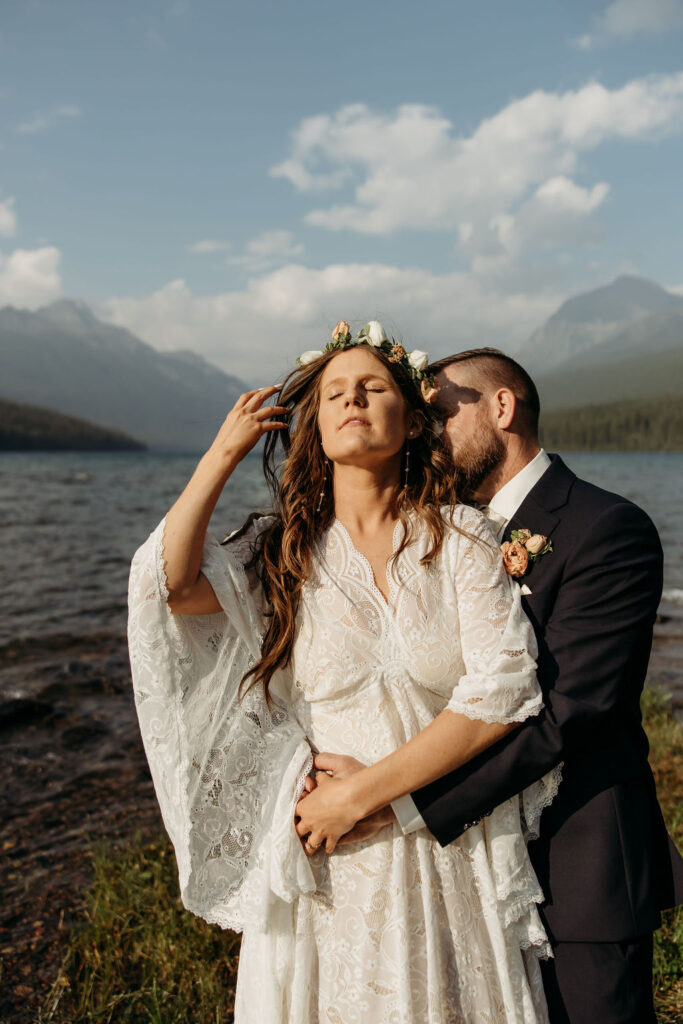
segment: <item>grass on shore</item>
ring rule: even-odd
[[[93,853],[94,879],[84,899],[81,925],[73,931],[60,973],[39,1014],[38,1024],[217,1024],[231,1022],[240,937],[207,924],[183,909],[179,899],[175,858],[166,838],[153,843],[135,841],[118,853],[100,849]],[[646,689],[643,700],[645,723],[651,745],[651,761],[666,822],[679,847],[683,849],[683,729],[671,715],[663,698],[655,690]],[[656,938],[654,978],[659,1024],[680,1024],[683,1001],[683,909],[668,912]]]
[[[656,781],[659,800],[669,833],[674,840],[679,850],[683,851],[683,728],[674,718],[661,694],[654,689],[646,688],[641,702],[645,726],[650,742],[650,761]],[[683,1019],[683,906],[663,913],[663,923],[655,937],[654,978],[655,1002],[659,1024],[680,1024]]]
[[[102,848],[93,852],[93,884],[85,898],[81,926],[74,929],[61,971],[41,1010],[37,1024],[101,1024],[224,1024],[231,1021],[240,937],[208,924],[184,909],[179,898],[176,863],[172,848],[165,836],[152,843],[135,840],[124,849],[113,854]]]

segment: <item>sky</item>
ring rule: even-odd
[[[683,295],[683,0],[615,0],[611,3],[547,0],[421,0],[345,0],[116,0],[3,0],[0,4],[0,304],[36,309],[59,298],[81,298],[102,318],[130,329],[159,350],[188,349],[254,385],[277,379],[303,350],[322,347],[339,318],[357,325],[375,317],[409,346],[427,350],[432,358],[473,345],[494,344],[512,353],[569,296],[609,282],[620,273],[641,274]]]

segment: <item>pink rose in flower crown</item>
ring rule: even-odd
[[[538,534],[530,534],[524,543],[527,551],[532,555],[537,555],[541,553],[547,544],[547,539],[544,535]]]
[[[518,578],[523,576],[527,570],[529,562],[529,554],[524,544],[516,540],[504,542],[500,547],[503,559],[503,563],[507,573],[514,578]]]
[[[349,334],[350,330],[350,324],[345,321],[339,321],[336,326],[332,334],[332,339],[336,342],[340,337],[345,338]]]

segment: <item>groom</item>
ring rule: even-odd
[[[542,965],[552,1024],[646,1024],[655,1022],[652,1000],[652,933],[660,924],[660,910],[683,900],[683,862],[668,838],[657,801],[639,707],[652,641],[652,629],[662,589],[662,552],[657,532],[646,514],[630,502],[577,478],[557,456],[548,456],[538,442],[539,399],[533,381],[518,363],[494,349],[479,349],[444,359],[430,367],[437,375],[440,407],[462,497],[485,504],[498,540],[509,540],[512,530],[526,529],[549,538],[553,549],[531,563],[521,580],[523,606],[535,629],[539,646],[538,675],[546,703],[543,711],[464,767],[392,805],[405,832],[426,826],[442,845],[448,844],[498,805],[564,762],[560,791],[542,817],[540,837],[528,848],[546,899],[542,912],[554,949],[554,959]],[[392,814],[388,808],[357,825],[346,841],[378,831]],[[351,770],[350,759],[327,756],[319,768]]]

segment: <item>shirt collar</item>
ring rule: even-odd
[[[494,495],[489,504],[490,510],[509,522],[528,494],[551,464],[551,459],[542,447],[535,457]]]

